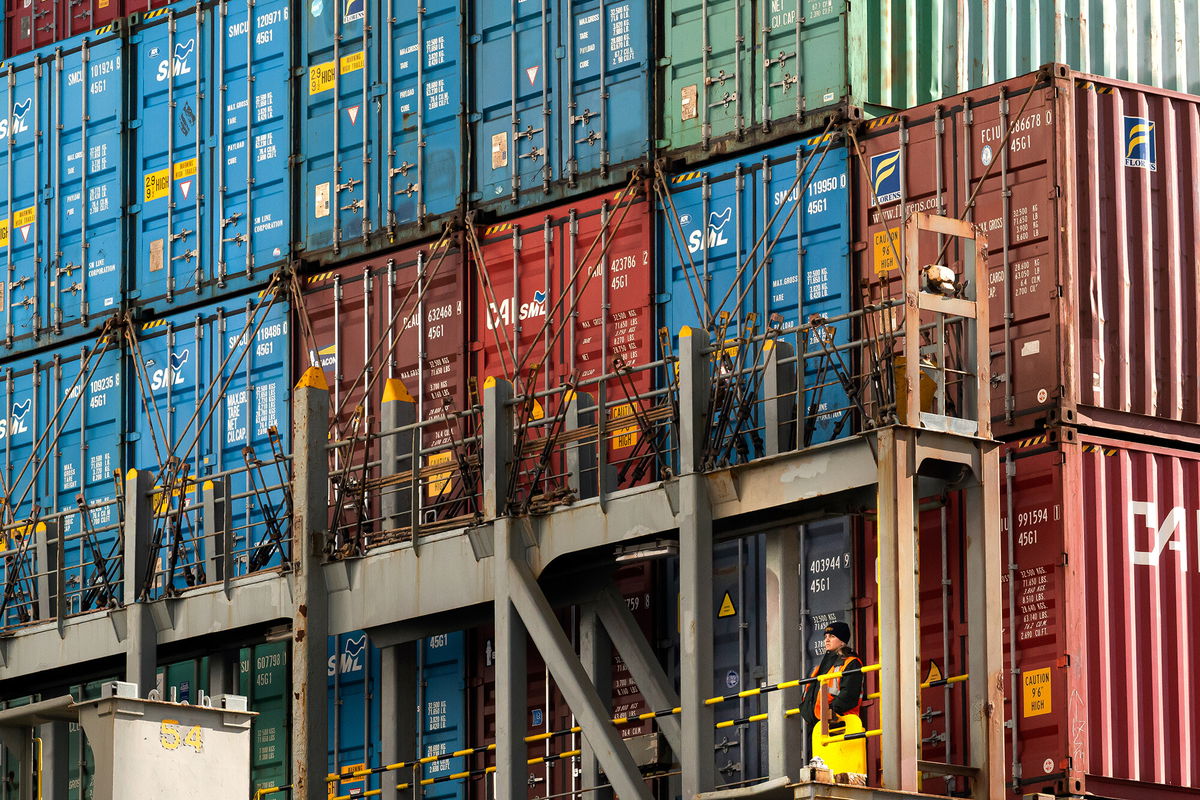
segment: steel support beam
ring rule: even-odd
[[[589,680],[585,671],[524,559],[509,551],[510,557],[506,559],[498,544],[496,558],[498,571],[503,568],[507,570],[508,601],[515,608],[547,666],[557,686],[582,729],[584,738],[588,741],[616,794],[625,800],[650,800],[650,795],[635,761],[619,735]],[[497,797],[505,797],[497,785]],[[524,682],[521,697],[524,706]]]
[[[413,480],[417,485],[417,491],[410,491],[408,487],[395,486],[380,493],[380,509],[384,528],[393,531],[405,526],[405,520],[416,530],[419,526],[419,508],[414,506],[413,499],[417,497],[419,506],[420,460],[413,457],[415,443],[419,454],[420,432],[416,430],[394,433],[400,428],[415,425],[417,403],[409,393],[400,379],[392,378],[386,381],[382,398],[380,428],[385,434],[379,440],[382,476],[393,475],[409,470]]]
[[[801,672],[801,650],[804,645],[800,620],[799,537],[795,525],[767,532],[765,558],[766,600],[767,682],[773,684],[796,678]],[[800,690],[794,688],[774,692],[768,695],[769,778],[785,778],[796,781],[803,763],[805,727],[800,715],[786,716],[785,710],[799,706]]]
[[[149,495],[154,483],[153,473],[145,471],[131,471],[125,481],[125,521],[123,598],[127,620],[125,648],[125,678],[127,682],[136,684],[142,696],[156,685],[157,647],[157,631],[148,606],[140,597],[150,560],[150,543],[153,526],[153,510]]]
[[[919,791],[917,762],[920,756],[919,627],[918,623],[917,538],[915,507],[915,477],[911,456],[913,432],[904,428],[893,427],[880,430],[878,437],[878,511],[879,607],[878,624],[881,698],[879,703],[881,736],[880,756],[883,767],[883,785],[890,789],[913,792]]]
[[[611,587],[596,598],[596,610],[609,638],[624,662],[650,708],[656,710],[679,707],[679,697],[657,658],[650,643],[646,639],[621,596]],[[680,722],[676,715],[658,718],[655,723],[675,753],[680,753],[682,749]]]
[[[594,689],[606,713],[612,715],[612,647],[594,603],[580,605],[579,630],[579,656],[590,684]],[[598,759],[589,739],[581,736],[579,784],[584,789],[601,786],[601,771]],[[594,800],[611,800],[613,793],[609,785],[589,793]]]
[[[203,492],[202,509],[205,531],[207,532],[205,562],[207,579],[212,582],[221,581],[227,590],[234,571],[232,567],[233,540],[232,509],[228,499],[231,493],[229,476],[225,475],[215,480],[205,480],[202,487]]]
[[[327,669],[328,595],[322,563],[324,559],[328,516],[328,456],[326,450],[328,434],[329,395],[323,372],[319,368],[309,367],[295,388],[293,398],[293,482],[292,569],[294,577],[294,599],[292,653],[293,684],[292,699],[292,799],[297,800],[324,800],[327,796],[324,777],[327,760],[327,722],[328,716]]]
[[[512,575],[509,564],[512,559],[524,557],[519,535],[509,518],[503,517],[494,522],[495,552],[493,559],[495,594],[495,688],[496,766],[494,796],[501,800],[526,797],[528,745],[523,741],[526,733],[527,680],[527,646],[525,625],[510,598]]]
[[[764,428],[763,432],[765,455],[771,456],[794,449],[796,440],[797,408],[796,362],[791,360],[794,355],[794,347],[788,342],[776,339],[764,341],[763,348],[766,352],[763,383]]]
[[[485,382],[483,393],[483,461],[481,470],[483,481],[483,513],[485,518],[494,519],[507,513],[509,490],[509,470],[513,455],[514,438],[512,427],[512,410],[513,388],[510,382],[489,377]]]
[[[989,444],[982,446],[981,471],[977,481],[965,491],[965,556],[967,595],[968,675],[970,764],[979,771],[973,783],[973,796],[978,800],[1002,800],[1005,796],[1003,664],[1003,620],[1000,527],[998,446]]]
[[[416,670],[418,642],[403,643],[381,649],[381,756],[383,765],[410,760],[425,753],[419,753],[416,732],[420,720],[417,687],[420,677]],[[410,800],[418,796],[413,788],[397,791],[397,784],[415,784],[421,773],[418,769],[403,772],[389,771],[381,776],[383,796],[400,800]]]
[[[65,721],[43,723],[38,729],[38,735],[42,743],[42,754],[43,774],[41,790],[41,800],[69,800],[70,749],[69,744],[69,723]],[[84,796],[81,789],[78,796]],[[78,779],[83,780],[83,775]]]

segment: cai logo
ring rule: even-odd
[[[13,105],[11,115],[11,133],[15,135],[29,130],[29,124],[26,117],[32,106],[32,98]],[[7,139],[10,132],[10,121],[8,117],[0,118],[0,141]]]
[[[514,311],[514,302],[510,297],[503,300],[498,306],[494,304],[489,304],[489,313],[486,321],[487,329],[492,330],[501,326],[512,327],[518,319],[522,321],[534,317],[545,317],[547,294],[543,291],[535,291],[532,301],[523,303]]]
[[[179,386],[184,382],[183,371],[184,366],[188,363],[190,355],[190,349],[184,349],[177,353],[170,353],[168,357],[169,365],[165,368],[156,369],[150,372],[151,389],[157,391],[172,386]]]
[[[6,438],[10,434],[28,433],[29,427],[26,418],[31,407],[31,398],[21,402],[17,402],[12,405],[11,415],[6,419],[0,420],[0,439]]]
[[[870,157],[869,168],[873,193],[879,204],[895,202],[901,200],[900,150],[897,149]]]
[[[156,78],[159,83],[171,76],[177,76],[191,74],[191,69],[188,63],[188,59],[195,47],[195,40],[190,38],[187,42],[175,44],[173,58],[164,60],[159,63]]]
[[[367,635],[363,633],[356,637],[347,638],[340,653],[336,652],[329,657],[327,667],[328,676],[332,677],[339,673],[343,674],[362,671],[364,664],[364,657],[367,647]]]
[[[690,233],[688,239],[688,247],[689,253],[697,253],[702,247],[708,249],[728,243],[728,238],[723,229],[730,220],[732,213],[732,207],[728,207],[720,212],[710,212],[707,229],[707,236],[702,230],[695,230]]]
[[[1148,118],[1124,116],[1123,120],[1124,124],[1124,166],[1156,171],[1156,134],[1155,123]]]

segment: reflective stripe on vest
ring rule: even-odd
[[[818,693],[815,705],[815,713],[818,720],[823,717],[823,704],[826,694],[823,687],[828,686],[831,694],[837,694],[840,690],[840,676],[822,682],[816,686]],[[856,668],[861,668],[862,663],[858,656],[846,656],[840,666],[825,674],[839,673],[844,672],[848,669],[851,662],[858,662],[859,666]],[[848,714],[860,715],[862,697],[860,692],[853,707],[847,710],[843,715]],[[818,677],[819,664],[813,668],[812,677]]]

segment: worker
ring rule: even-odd
[[[810,725],[813,756],[821,758],[836,775],[866,775],[865,740],[861,738],[826,742],[828,738],[859,733],[864,730],[860,715],[864,681],[862,661],[850,646],[851,631],[847,622],[835,621],[826,627],[824,634],[825,653],[821,661],[812,671],[813,678],[834,673],[839,675],[823,681],[805,684],[800,703],[801,715]]]

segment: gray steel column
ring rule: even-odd
[[[327,682],[328,596],[322,569],[327,533],[328,495],[328,460],[326,449],[328,434],[329,395],[324,375],[319,368],[309,367],[295,386],[293,404],[293,518],[292,522],[294,597],[292,652],[293,685],[292,698],[292,799],[297,800],[323,800],[327,797],[326,786],[328,697]]]
[[[1003,571],[1000,538],[1000,483],[998,445],[981,444],[981,481],[965,490],[966,520],[965,564],[966,568],[968,636],[968,672],[970,763],[980,771],[973,783],[973,796],[979,800],[1002,800],[1005,796],[1005,770],[1003,672],[1003,612],[1001,579]]]
[[[524,740],[526,734],[527,692],[528,679],[526,631],[519,614],[511,601],[510,560],[524,558],[520,537],[509,518],[501,516],[494,521],[495,641],[496,768],[494,796],[499,800],[518,800],[527,796],[527,770],[528,747]]]
[[[772,684],[800,678],[802,639],[800,625],[799,533],[794,525],[770,531],[766,535],[766,601],[767,683]],[[797,781],[803,760],[805,727],[800,715],[785,716],[785,710],[799,706],[800,689],[794,688],[774,692],[768,695],[769,774],[771,778],[787,778]]]
[[[216,697],[225,694],[239,694],[237,662],[239,658],[238,651],[221,650],[210,654],[208,660],[208,677],[209,695]]]
[[[231,559],[234,551],[231,503],[227,500],[231,495],[229,476],[223,476],[215,480],[208,479],[203,482],[203,525],[206,536],[205,568],[208,580],[225,582],[227,589],[229,580],[233,577]]]
[[[512,412],[513,387],[510,382],[489,377],[485,381],[483,393],[483,425],[484,429],[482,474],[483,484],[483,512],[485,519],[491,519],[507,512],[509,473],[513,447]],[[496,552],[501,553],[498,540]]]
[[[797,364],[791,360],[795,348],[788,342],[776,339],[764,341],[763,348],[767,351],[763,385],[764,427],[763,434],[765,455],[770,456],[793,449],[796,439],[794,427],[797,423],[797,393],[796,374]]]
[[[596,599],[596,609],[610,639],[652,710],[662,710],[679,706],[679,697],[657,658],[651,645],[646,639],[622,598],[611,586]],[[656,719],[655,723],[676,754],[681,752],[681,741],[680,723],[677,716],[667,716]]]
[[[507,562],[507,594],[543,658],[559,690],[567,702],[614,790],[624,800],[650,800],[650,795],[632,755],[618,734],[593,688],[580,662],[525,560],[514,555]],[[501,550],[497,545],[497,572],[504,560]],[[505,797],[497,785],[497,797]]]
[[[42,742],[42,762],[43,766],[42,789],[42,800],[68,800],[70,759],[69,748],[69,722],[51,722],[39,726],[37,734]]]
[[[920,751],[919,627],[918,622],[917,541],[912,460],[912,432],[906,428],[890,427],[879,430],[878,438],[878,505],[879,607],[878,618],[881,698],[879,704],[884,789],[918,792],[918,762]]]
[[[714,730],[713,708],[703,703],[713,691],[713,615],[712,517],[704,476],[698,472],[708,431],[708,404],[710,372],[704,332],[685,328],[679,335],[680,476],[679,480],[680,594],[679,598],[680,642],[681,767],[684,800],[715,787]]]
[[[611,715],[612,709],[612,647],[601,623],[594,603],[580,605],[579,630],[580,660],[591,684],[597,691],[598,697],[605,710]],[[587,737],[582,735],[580,746],[580,787],[584,789],[601,786],[601,772],[595,751]],[[590,792],[590,796],[596,800],[609,800],[614,795],[610,786]]]
[[[29,610],[35,620],[45,620],[60,617],[59,608],[65,613],[69,610],[64,602],[60,604],[60,591],[63,587],[59,568],[61,543],[60,538],[60,525],[56,519],[39,523],[35,530],[28,532],[34,535],[37,576],[35,581],[36,591],[35,606]]]
[[[596,497],[598,490],[597,454],[600,443],[586,440],[581,442],[578,446],[565,448],[565,454],[568,484],[580,499]],[[563,431],[570,432],[597,424],[596,400],[590,395],[576,390],[564,416]]]
[[[418,641],[385,647],[381,651],[381,756],[383,765],[410,760],[425,754],[418,753],[416,732],[420,717],[417,705],[417,682],[419,678],[416,670]],[[419,777],[419,771],[408,769],[399,772],[391,771],[382,774],[383,797],[405,800],[418,796],[412,788],[398,792],[395,787],[399,784],[416,782],[410,780],[414,775]]]
[[[137,685],[140,696],[145,697],[147,692],[156,685],[157,633],[148,605],[139,598],[149,563],[150,540],[153,526],[151,501],[149,495],[154,482],[154,475],[147,471],[131,471],[125,481],[125,520],[123,600],[127,616],[126,660],[125,680]]]
[[[385,434],[415,424],[417,404],[400,379],[392,378],[386,380],[381,406],[380,432],[384,435],[380,438],[381,476],[385,477],[409,470],[413,481],[419,485],[420,458],[413,458],[413,432]],[[386,530],[395,530],[404,526],[406,518],[410,525],[420,521],[410,518],[415,511],[412,500],[413,493],[408,486],[394,486],[380,494],[382,524]]]

